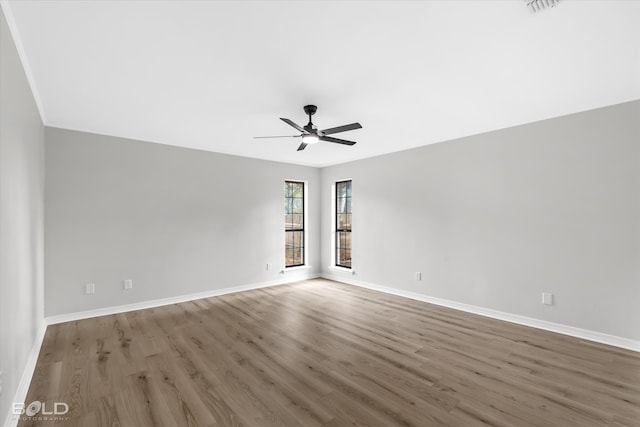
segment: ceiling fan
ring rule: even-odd
[[[300,135],[272,136],[259,136],[253,138],[283,138],[287,137],[302,138],[302,142],[296,151],[304,150],[308,144],[313,144],[322,141],[342,144],[352,146],[357,142],[326,136],[333,134],[363,128],[359,123],[354,123],[322,130],[318,130],[316,126],[312,122],[311,116],[315,114],[317,110],[317,106],[313,105],[305,105],[304,112],[309,116],[309,123],[303,127],[286,118],[280,118],[280,119],[300,132]]]

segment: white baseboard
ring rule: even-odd
[[[320,277],[317,273],[297,272],[288,276],[285,271],[281,279],[196,293],[130,304],[46,317],[43,321],[39,329],[15,394],[13,402],[24,402],[26,398],[33,376],[46,330],[48,325],[125,312],[156,307],[234,293],[312,279]],[[19,418],[14,416],[10,411],[5,420],[4,427],[14,427],[18,424]]]
[[[34,373],[47,325],[149,308],[223,295],[284,284],[321,277],[331,280],[386,293],[455,309],[492,318],[559,333],[566,335],[640,352],[640,342],[625,338],[582,329],[555,323],[452,301],[388,287],[373,284],[353,279],[350,275],[324,274],[305,274],[304,276],[296,275],[282,279],[203,292],[118,306],[47,317],[39,328],[20,381],[14,397],[14,402],[24,402]],[[4,423],[4,427],[15,427],[18,421],[10,411]]]
[[[240,292],[285,284],[297,281],[307,280],[320,277],[320,275],[315,273],[296,274],[286,278],[287,272],[280,279],[264,282],[219,289],[196,293],[152,300],[129,304],[71,313],[46,317],[45,320],[48,325],[84,319],[101,316],[151,308],[195,300]]]
[[[48,324],[43,320],[37,332],[31,349],[27,358],[27,361],[21,377],[12,402],[19,403],[17,402],[24,403],[28,392],[35,369],[46,330]],[[13,427],[17,426],[19,420],[18,416],[13,415],[11,408],[5,420],[4,427]]]
[[[459,310],[496,319],[554,332],[578,338],[605,344],[630,350],[640,352],[640,341],[630,339],[555,323],[513,314],[471,305],[388,287],[373,284],[354,279],[346,275],[326,274],[321,274],[321,277],[331,280],[377,291]]]

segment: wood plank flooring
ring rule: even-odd
[[[49,326],[26,402],[44,401],[50,411],[54,402],[67,402],[70,411],[58,420],[21,419],[20,425],[109,426],[464,426],[617,426],[640,426],[640,353],[525,327],[321,279]]]

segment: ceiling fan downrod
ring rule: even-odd
[[[307,105],[303,107],[305,114],[307,114],[309,118],[308,124],[303,128],[309,132],[313,132],[314,129],[312,121],[312,115],[314,115],[315,114],[317,110],[317,106],[313,105]]]

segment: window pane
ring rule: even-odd
[[[340,251],[340,255],[341,263],[344,264],[346,262],[347,258],[346,253],[347,255],[347,250],[343,248],[341,248]]]
[[[292,183],[292,191],[291,193],[292,197],[301,198],[303,197],[303,183]]]
[[[303,212],[303,206],[304,206],[302,198],[293,198],[292,201],[292,213],[302,214]]]
[[[296,265],[301,265],[303,262],[303,249],[301,248],[295,248],[294,251],[293,259],[293,263]]]
[[[349,249],[340,249],[338,252],[338,259],[339,257],[337,264],[341,266],[350,267],[351,267],[351,250]]]
[[[351,268],[352,264],[351,256],[351,252],[350,250],[346,251],[345,249],[345,257],[343,261],[344,262],[344,266],[348,268]]]
[[[338,198],[337,199],[336,205],[337,211],[337,213],[346,213],[346,198],[342,197]]]
[[[340,244],[340,249],[342,250],[346,248],[348,243],[347,240],[347,232],[343,232],[341,233]]]
[[[284,201],[284,205],[285,213],[287,214],[292,213],[293,208],[292,207],[292,199],[288,198],[285,198]]]
[[[351,233],[349,232],[337,232],[336,235],[336,248],[339,249],[351,249]]]
[[[342,243],[342,247],[346,249],[351,249],[351,233],[349,232],[344,232],[342,238],[343,238]]]
[[[350,230],[351,226],[351,214],[338,214],[337,217],[337,229],[340,230]]]
[[[287,231],[285,234],[285,243],[286,247],[300,247],[304,246],[304,232],[300,231]]]
[[[292,228],[297,229],[303,229],[303,215],[301,214],[293,214],[292,217]]]
[[[304,232],[287,232],[286,235],[285,254],[285,258],[286,266],[299,265],[304,264]]]
[[[304,218],[303,214],[285,214],[285,230],[304,230],[304,221],[303,223]]]

